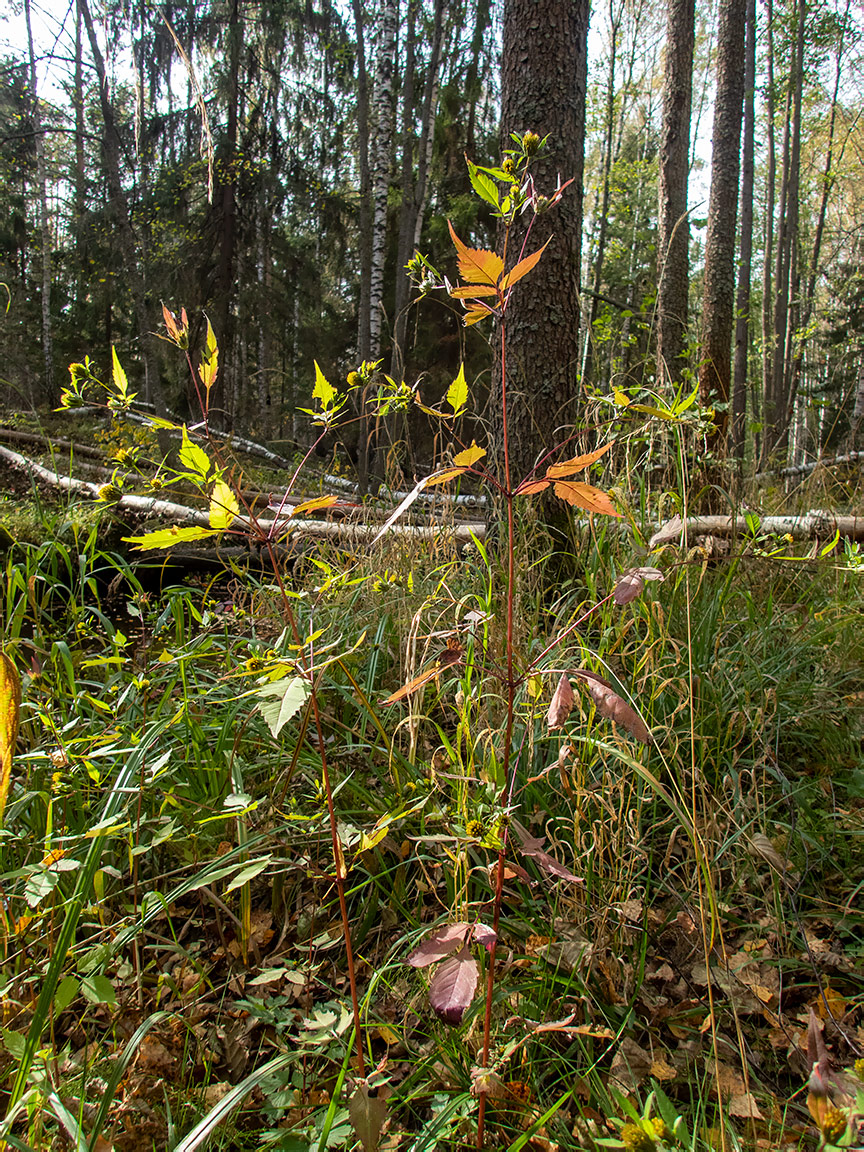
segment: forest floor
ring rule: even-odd
[[[391,539],[373,548],[321,539],[271,563],[262,550],[166,566],[164,552],[133,553],[123,541],[144,523],[118,509],[116,490],[95,501],[54,490],[5,465],[0,521],[5,574],[3,652],[21,680],[20,726],[0,841],[3,1018],[0,1039],[6,1102],[23,1101],[5,1134],[12,1148],[163,1149],[475,1148],[479,1095],[484,1095],[487,1148],[767,1149],[855,1144],[864,1090],[864,560],[855,546],[763,536],[667,543],[649,553],[647,525],[675,504],[634,490],[625,530],[598,524],[576,531],[568,553],[552,556],[541,525],[520,523],[513,661],[526,668],[563,636],[553,658],[521,685],[510,736],[519,768],[509,795],[501,775],[506,706],[501,564],[481,541]],[[122,465],[125,490],[154,494],[145,435],[122,423],[76,426],[65,416],[61,427],[18,419],[14,431],[97,446],[102,457],[0,440],[24,456],[111,488]],[[286,474],[246,456],[228,481],[244,491],[277,492]],[[441,975],[456,948],[477,983],[441,1005]],[[663,573],[626,604],[609,597],[623,573],[641,563]],[[797,493],[795,507],[855,506],[853,476],[837,489]],[[488,1057],[484,1060],[490,928],[502,862]],[[615,724],[588,688],[600,673],[627,704]],[[560,726],[549,724],[550,697],[565,671],[576,695]],[[366,1076],[359,1071],[350,991],[354,969]],[[314,654],[315,703],[297,671]],[[777,489],[762,495],[773,512],[785,506]],[[160,498],[192,501],[182,483]],[[635,710],[652,742],[633,738]]]

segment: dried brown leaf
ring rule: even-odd
[[[646,726],[636,712],[612,687],[609,683],[592,671],[580,668],[573,673],[586,684],[599,713],[625,729],[636,739],[647,745],[652,743],[652,737]]]
[[[575,699],[568,675],[563,672],[555,691],[547,715],[547,724],[550,729],[555,729],[563,727],[573,707]]]
[[[388,1085],[370,1086],[366,1080],[361,1080],[350,1100],[348,1111],[351,1124],[360,1141],[365,1152],[376,1152],[379,1145],[381,1131],[387,1118],[387,1099],[392,1090]]]
[[[620,605],[624,605],[636,599],[643,591],[645,583],[651,581],[665,581],[665,576],[657,568],[645,567],[631,570],[622,574],[615,587],[613,594],[614,601]]]

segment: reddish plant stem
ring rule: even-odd
[[[502,433],[504,460],[504,496],[507,510],[508,548],[506,630],[507,685],[507,712],[503,753],[503,773],[506,792],[512,796],[513,782],[511,778],[511,747],[516,686],[513,671],[513,635],[515,560],[515,530],[512,486],[510,473],[506,375],[506,327],[502,315],[501,330],[501,385]],[[493,916],[493,939],[489,950],[488,971],[484,1020],[482,1068],[488,1067],[491,1039],[491,1021],[495,979],[495,965],[503,886],[504,860],[506,848],[506,831],[498,857]],[[486,1095],[483,1091],[479,1096],[477,1145],[478,1149],[484,1148]]]

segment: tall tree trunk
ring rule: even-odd
[[[371,272],[371,250],[372,216],[370,165],[370,111],[364,25],[365,17],[362,0],[352,0],[355,27],[357,76],[356,81],[357,95],[359,194],[360,294],[358,308],[358,332],[357,353],[359,361],[370,360],[370,325],[369,292]]]
[[[552,214],[538,217],[531,236],[532,250],[551,240],[535,272],[520,283],[508,308],[507,404],[510,450],[511,477],[514,484],[532,470],[540,456],[570,435],[582,409],[577,380],[579,357],[579,301],[582,219],[582,184],[584,161],[588,0],[504,0],[501,136],[502,149],[510,146],[509,132],[529,129],[549,138],[547,149],[533,168],[538,191],[554,189],[558,176],[575,179]],[[492,446],[497,459],[501,460],[501,364],[498,360],[493,381]],[[510,237],[510,254],[519,252],[529,221],[525,213],[517,220]]]
[[[608,233],[608,222],[615,129],[616,73],[618,38],[623,9],[621,4],[616,15],[614,0],[609,0],[609,29],[610,39],[604,123],[604,135],[602,185],[597,226],[597,238],[588,326],[585,335],[585,351],[583,359],[582,382],[583,388],[587,388],[592,381],[594,355],[593,330],[599,314],[602,280]]]
[[[475,133],[476,129],[476,113],[482,94],[482,82],[480,66],[480,59],[487,30],[491,22],[491,14],[492,0],[477,0],[473,33],[471,42],[469,62],[465,80],[465,98],[468,108],[468,119],[466,131],[466,145],[469,155],[474,156],[476,149]]]
[[[399,0],[380,0],[376,61],[375,134],[374,156],[371,171],[373,209],[370,281],[370,359],[380,359],[381,349],[388,214],[388,204],[395,109],[394,92],[394,80]]]
[[[216,335],[222,352],[220,371],[210,397],[211,410],[217,412],[217,422],[225,429],[232,428],[234,415],[232,401],[236,371],[232,351],[235,344],[234,335],[233,311],[237,229],[236,173],[239,111],[239,74],[242,28],[240,0],[231,0],[227,37],[228,41],[228,73],[227,118],[222,169],[219,260],[217,278],[216,321]]]
[[[716,57],[716,89],[712,144],[712,163],[705,259],[700,371],[699,376],[700,393],[703,404],[716,406],[714,449],[719,456],[725,456],[731,388],[731,355],[735,286],[735,242],[740,160],[739,156],[744,88],[744,36],[746,0],[720,0]]]
[[[798,237],[798,191],[799,187],[801,94],[803,89],[803,68],[805,5],[804,0],[798,0],[795,10],[797,35],[787,88],[773,301],[772,360],[765,400],[763,440],[763,458],[765,463],[775,454],[784,454],[786,446],[788,390],[791,373],[791,343],[794,333],[790,315],[795,294],[795,259]]]
[[[688,191],[691,105],[695,30],[695,0],[669,0],[667,15],[662,121],[658,181],[659,210],[658,243],[657,351],[658,375],[675,384],[680,380],[687,343],[689,280],[689,246]]]
[[[766,0],[766,54],[767,62],[766,123],[767,151],[766,186],[762,281],[761,334],[762,348],[762,412],[766,411],[771,385],[773,357],[772,352],[772,305],[773,297],[772,264],[773,256],[776,166],[775,128],[773,0]],[[757,461],[762,462],[764,437],[757,431],[754,448]]]
[[[815,294],[829,199],[836,180],[836,172],[842,161],[845,142],[835,163],[834,154],[839,92],[841,83],[842,65],[851,4],[851,0],[847,0],[840,32],[829,121],[827,148],[821,180],[820,202],[810,261],[807,285],[801,306],[801,312],[796,325],[798,336],[791,365],[785,419],[787,427],[791,420],[801,377],[809,326],[815,302]]]
[[[79,0],[81,13],[87,33],[98,81],[100,106],[104,127],[103,146],[107,179],[112,211],[115,219],[124,272],[132,299],[139,339],[140,354],[144,373],[144,398],[154,404],[158,414],[165,415],[166,407],[161,382],[158,372],[158,359],[154,346],[153,325],[149,315],[143,278],[137,256],[137,243],[129,212],[127,198],[122,182],[120,158],[120,141],[113,107],[109,98],[107,77],[104,60],[99,46],[87,0]]]
[[[45,394],[49,403],[53,405],[57,400],[54,376],[52,319],[51,314],[52,260],[52,239],[48,208],[47,185],[44,145],[31,21],[31,0],[24,0],[24,6],[28,44],[30,92],[31,96],[38,193],[42,273],[41,310],[42,316],[42,340]]]
[[[755,55],[756,9],[755,0],[748,0],[746,12],[744,134],[742,157],[740,251],[736,305],[736,316],[732,421],[732,453],[739,462],[743,460],[745,444],[745,432],[750,320],[750,286],[752,257],[755,125]]]

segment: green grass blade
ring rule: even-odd
[[[203,1145],[214,1133],[220,1124],[246,1096],[249,1092],[269,1076],[289,1066],[295,1060],[295,1054],[289,1053],[275,1058],[248,1076],[223,1097],[197,1125],[176,1146],[173,1152],[192,1152]]]
[[[59,984],[83,909],[92,890],[93,878],[101,863],[103,844],[102,836],[95,836],[86,857],[84,865],[79,871],[74,890],[64,910],[64,919],[45,976],[25,1043],[24,1050],[9,1096],[6,1118],[0,1128],[0,1138],[4,1138],[13,1110],[25,1091],[34,1059],[49,1020],[56,990]],[[127,790],[131,781],[137,777],[142,760],[170,722],[169,720],[155,728],[145,737],[124,762],[107,797],[100,819],[107,825],[115,820],[128,800]]]
[[[107,1080],[100,1104],[95,1117],[87,1152],[92,1152],[105,1124],[117,1090],[130,1061],[136,1053],[140,1042],[151,1028],[171,1015],[167,1012],[161,1011],[152,1014],[142,1023],[129,1039]]]

